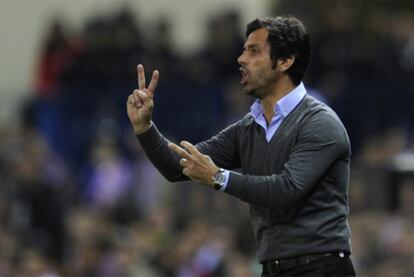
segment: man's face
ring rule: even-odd
[[[241,65],[240,70],[242,76],[241,79],[241,84],[245,93],[261,99],[270,93],[277,78],[277,71],[272,68],[272,62],[270,58],[270,46],[267,40],[268,32],[264,27],[249,34],[243,48],[243,52],[238,59],[238,63]]]

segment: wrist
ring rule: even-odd
[[[216,166],[215,166],[213,170],[212,169],[212,173],[209,184],[213,187],[214,187],[214,183],[215,177],[219,172],[220,168]]]
[[[152,122],[151,121],[145,124],[135,125],[133,127],[135,135],[139,135],[144,133],[149,130],[152,126]]]
[[[212,185],[215,190],[219,191],[223,190],[226,184],[228,177],[228,173],[225,172],[227,171],[221,168],[218,168],[217,172],[212,176]]]

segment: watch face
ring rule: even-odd
[[[213,179],[214,189],[219,190],[222,188],[226,179],[225,171],[223,169],[219,169],[219,170],[213,177]]]
[[[217,182],[220,182],[221,183],[225,181],[225,174],[221,172],[220,172],[217,177]]]
[[[226,177],[224,172],[223,170],[219,170],[219,172],[215,175],[214,175],[213,179],[214,183],[220,183],[221,186],[223,182],[224,182]]]

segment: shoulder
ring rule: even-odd
[[[217,134],[212,138],[220,140],[225,139],[229,139],[234,142],[238,143],[240,138],[245,136],[245,134],[249,132],[248,131],[254,122],[254,120],[253,116],[249,113],[246,113],[242,118],[235,122],[229,125],[223,129]]]
[[[318,100],[311,96],[306,95],[303,101],[300,105],[301,110],[301,122],[306,123],[312,122],[314,123],[334,125],[337,128],[345,130],[344,126],[338,115],[326,104]]]
[[[254,124],[254,119],[253,115],[249,112],[245,114],[243,118],[238,121],[239,128],[240,127],[245,127],[251,125],[253,122]]]
[[[320,138],[326,140],[334,140],[339,143],[348,148],[349,146],[349,138],[345,127],[336,113],[326,104],[318,100],[311,96],[306,95],[300,106],[301,110],[301,117],[299,120],[299,132],[303,135]]]

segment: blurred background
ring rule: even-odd
[[[39,0],[0,0],[0,276],[260,276],[261,269],[255,259],[255,247],[248,215],[247,205],[226,195],[190,182],[171,184],[165,181],[146,158],[132,133],[125,110],[126,98],[136,86],[136,64],[145,64],[148,79],[153,69],[160,70],[160,83],[156,92],[154,120],[161,131],[172,140],[186,139],[194,143],[204,140],[245,114],[252,100],[240,92],[237,58],[241,52],[246,24],[258,16],[292,14],[302,19],[312,34],[314,51],[305,84],[311,94],[330,105],[340,116],[349,132],[353,153],[350,195],[353,260],[359,276],[414,276],[414,59],[414,1],[247,1],[226,0],[190,1]]]

